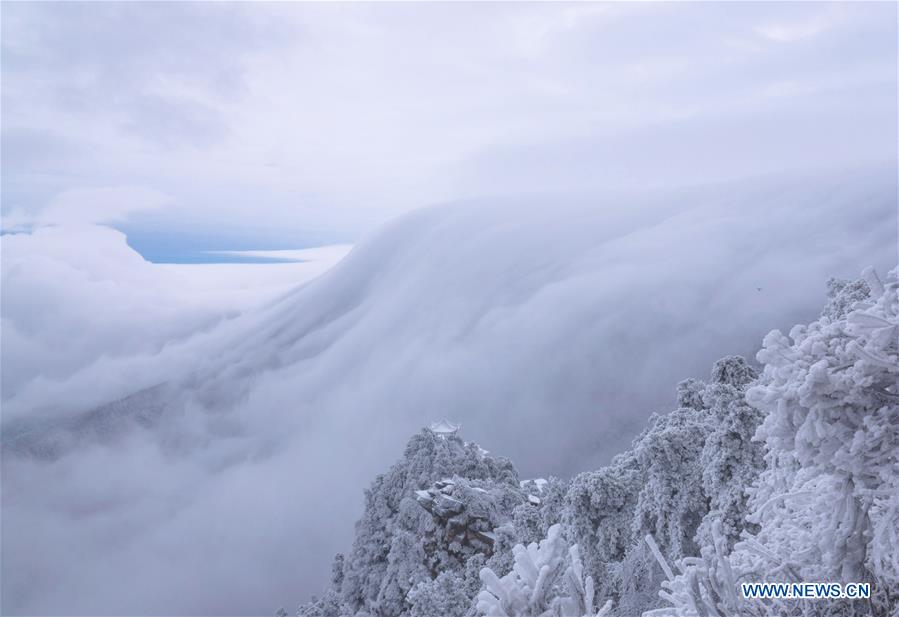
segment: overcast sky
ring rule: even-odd
[[[211,231],[235,245],[268,248],[351,240],[397,212],[426,204],[467,197],[595,186],[687,184],[773,171],[896,162],[896,5],[892,3],[444,4],[92,3],[5,3],[3,10],[3,212],[8,230],[63,199],[67,218],[116,219],[129,230]],[[98,206],[91,190],[119,190],[118,197]]]

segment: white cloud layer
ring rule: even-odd
[[[217,322],[263,304],[301,283],[321,273],[348,252],[348,247],[327,247],[290,252],[290,257],[303,262],[264,264],[151,264],[127,246],[125,234],[107,227],[78,222],[37,226],[32,232],[3,235],[2,246],[2,398],[5,405],[24,389],[42,390],[49,383],[62,380],[100,360],[114,364],[124,357],[158,353],[168,344],[213,327]],[[40,220],[65,221],[64,215],[54,216],[55,205]],[[13,413],[8,407],[3,412],[8,417]]]
[[[421,210],[397,220],[358,245],[341,263],[313,281],[258,309],[186,338],[171,330],[171,322],[188,328],[188,310],[172,321],[140,307],[153,305],[145,262],[127,254],[116,232],[89,230],[98,255],[64,294],[76,301],[52,302],[59,328],[28,330],[31,348],[80,342],[84,310],[103,311],[113,342],[102,356],[90,352],[57,374],[25,379],[4,403],[3,492],[3,612],[39,614],[258,614],[302,600],[323,582],[331,552],[346,549],[361,505],[361,489],[397,456],[406,437],[434,417],[448,416],[462,423],[464,436],[516,461],[524,474],[570,474],[606,462],[654,411],[669,410],[677,380],[705,374],[714,358],[730,353],[752,354],[767,330],[810,319],[819,309],[827,276],[853,276],[869,263],[884,269],[896,264],[896,176],[888,172],[762,179],[682,191],[577,193],[471,201]],[[3,274],[61,284],[72,273],[34,253]],[[42,290],[18,290],[14,297],[24,305],[4,304],[4,327],[40,310]],[[114,268],[118,290],[103,295],[103,276],[94,283],[93,269]],[[143,334],[133,345],[124,329],[130,318]],[[37,232],[32,242],[53,234],[53,228]],[[139,392],[111,406],[97,405]],[[53,322],[35,313],[35,325]]]

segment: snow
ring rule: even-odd
[[[745,532],[731,550],[720,520],[714,522],[699,557],[684,557],[660,594],[670,606],[647,612],[644,617],[687,617],[747,614],[754,606],[737,594],[737,581],[879,581],[880,590],[868,605],[832,605],[832,614],[870,615],[874,607],[883,614],[895,614],[899,601],[894,591],[899,583],[899,546],[894,530],[899,529],[899,472],[895,456],[899,442],[899,426],[894,415],[899,408],[890,396],[899,382],[899,280],[894,269],[884,284],[873,270],[863,272],[864,284],[845,282],[829,284],[832,295],[818,321],[793,327],[787,336],[776,330],[767,335],[757,357],[765,368],[758,381],[747,390],[746,400],[765,414],[755,437],[766,445],[766,466],[752,488],[746,520],[755,526],[755,532]],[[794,601],[770,600],[769,613],[819,614],[819,608]]]
[[[520,485],[523,489],[527,485],[533,483],[539,491],[543,490],[547,483],[547,480],[544,478],[532,478],[534,479],[521,480]]]
[[[513,549],[515,563],[513,571],[501,578],[490,568],[485,568],[479,573],[485,589],[477,596],[477,608],[480,614],[490,617],[512,616],[522,617],[600,617],[606,614],[610,606],[608,602],[599,612],[595,612],[593,579],[588,575],[585,579],[577,545],[568,547],[563,538],[560,524],[549,528],[546,539],[526,546],[516,545]],[[563,579],[568,593],[560,591]]]

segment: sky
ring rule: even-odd
[[[87,197],[66,204],[67,217],[105,219],[144,237],[151,253],[154,238],[214,236],[233,247],[286,248],[354,241],[386,219],[422,205],[484,195],[621,186],[668,186],[750,176],[761,173],[895,162],[896,7],[891,3],[445,3],[75,3],[8,3],[3,10],[3,213],[6,229],[34,220],[68,190],[118,190],[122,198],[99,207]]]
[[[890,3],[758,3],[517,4],[11,3],[2,4],[2,346],[2,511],[2,612],[11,615],[259,615],[292,608],[326,583],[332,554],[349,548],[365,485],[400,456],[408,436],[443,415],[462,424],[462,436],[514,461],[523,476],[570,475],[605,464],[658,412],[669,411],[680,379],[706,376],[713,360],[733,352],[752,358],[766,332],[816,318],[828,276],[855,277],[865,266],[897,266],[897,5]]]

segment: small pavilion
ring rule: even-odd
[[[430,424],[429,429],[432,433],[442,437],[454,436],[462,426],[455,424],[444,418]]]

